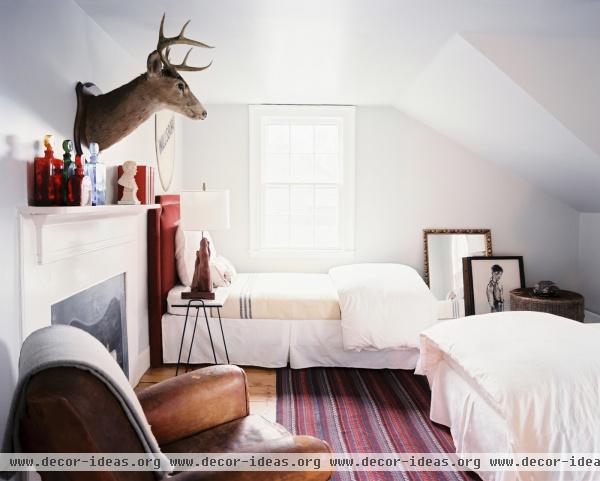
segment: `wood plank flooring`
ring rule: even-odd
[[[250,405],[250,413],[261,415],[270,420],[275,421],[276,415],[276,375],[274,369],[251,367],[243,367],[247,375],[249,387]],[[167,365],[157,368],[150,368],[142,377],[139,383],[134,390],[138,392],[152,385],[175,376],[176,366]],[[191,369],[196,369],[204,366],[192,366]]]

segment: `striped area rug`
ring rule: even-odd
[[[317,368],[298,370],[285,368],[277,370],[277,421],[296,434],[308,434],[326,440],[335,452],[375,452],[379,453],[398,452],[454,452],[454,446],[448,429],[433,423],[429,420],[430,391],[425,378],[403,370],[375,370],[340,368]],[[337,481],[378,481],[382,480],[431,481],[455,481],[480,480],[475,474],[448,472],[338,472],[333,479]]]

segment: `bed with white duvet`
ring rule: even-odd
[[[333,268],[326,274],[304,274],[280,273],[240,274],[228,288],[227,300],[222,310],[223,326],[231,363],[269,367],[280,367],[289,364],[293,368],[329,366],[414,369],[418,355],[419,332],[438,321],[438,304],[418,273],[410,267],[399,264],[354,264]],[[177,285],[168,296],[168,312],[162,318],[163,363],[177,362],[186,309],[174,306],[181,303],[181,291],[187,289]],[[191,363],[211,362],[212,353],[203,321],[198,327],[190,359]],[[192,333],[187,330],[183,345],[182,358],[186,360]],[[218,359],[224,359],[224,350],[220,342],[220,336],[216,336],[215,343]],[[212,332],[219,333],[218,320],[209,319]]]
[[[600,453],[600,326],[583,324],[550,314],[530,312],[506,312],[456,319],[437,324],[421,333],[421,354],[416,372],[427,376],[432,390],[431,420],[450,427],[458,453]],[[595,472],[566,472],[511,472],[479,473],[487,481],[566,481],[599,479]]]

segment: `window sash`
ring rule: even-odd
[[[250,254],[261,256],[297,255],[301,257],[319,256],[334,257],[341,255],[351,258],[354,247],[354,107],[273,106],[249,106],[250,128]],[[268,228],[266,198],[268,189],[275,187],[288,187],[288,202],[292,201],[292,187],[312,187],[313,201],[307,217],[311,217],[309,235],[305,239],[304,245],[295,243],[300,238],[294,238],[291,205],[287,209],[287,242],[281,243],[279,248],[269,242],[266,232]],[[294,147],[291,142],[293,126],[313,126],[312,152],[307,154],[315,160],[318,155],[337,155],[336,175],[330,175],[331,170],[318,178],[317,165],[312,164],[312,175],[302,178],[293,175],[291,163]],[[282,158],[288,157],[290,164],[287,177],[283,175],[267,177],[267,155],[276,153],[267,148],[267,127],[276,125],[288,126],[289,142],[280,142],[279,147]],[[326,207],[316,203],[317,188],[337,188],[335,212],[326,213]],[[333,241],[333,234],[324,227],[319,228],[318,217],[324,218],[328,215],[335,217],[335,229],[336,245],[327,242],[327,235]],[[331,132],[315,130],[319,127],[333,126],[337,126],[337,146],[333,147],[331,141]]]
[[[260,245],[267,249],[291,249],[295,250],[314,249],[325,251],[336,251],[342,249],[343,223],[341,222],[343,205],[343,190],[339,184],[332,183],[326,184],[294,183],[264,183],[261,189],[261,203],[260,214],[261,220]],[[332,245],[316,240],[319,233],[318,217],[325,215],[318,210],[330,207],[317,203],[316,199],[319,189],[324,190],[328,187],[336,190],[336,205],[332,208],[336,211],[331,215],[335,216],[336,242]],[[278,246],[269,244],[267,232],[270,226],[266,220],[270,217],[278,217],[287,218],[288,240],[285,245]],[[312,238],[312,245],[297,245],[292,234],[293,224],[293,218],[299,215],[306,215],[312,218],[311,234]],[[309,214],[295,214],[292,205],[293,198],[292,187],[312,187],[312,203]],[[286,208],[277,213],[269,212],[266,198],[269,187],[288,187],[287,197],[288,203]],[[324,229],[320,229],[321,235]]]
[[[343,182],[344,176],[344,127],[342,119],[331,117],[295,117],[291,116],[283,117],[266,116],[261,118],[260,142],[260,151],[259,155],[261,183],[270,182],[295,183],[301,182],[312,183],[322,182],[329,183],[333,180],[320,180],[316,179],[317,157],[333,156],[337,158],[336,173],[335,182]],[[313,127],[313,146],[311,152],[293,152],[292,128],[296,126],[308,126]],[[317,150],[315,127],[329,127],[334,125],[338,131],[336,147],[333,152],[321,152]],[[288,127],[288,142],[287,151],[271,151],[268,147],[267,129],[272,126],[283,126]],[[293,175],[293,156],[312,156],[312,175],[310,180],[303,181]],[[287,178],[276,179],[268,179],[268,158],[277,156],[288,158]]]

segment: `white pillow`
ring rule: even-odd
[[[198,231],[185,231],[179,226],[177,229],[175,239],[175,256],[177,273],[181,282],[184,286],[191,286],[195,269],[196,253],[198,251],[202,237],[202,232]],[[216,251],[209,233],[205,231],[203,236],[208,239],[211,254],[210,256],[211,262],[216,256]]]
[[[216,256],[211,259],[210,266],[211,274],[211,278],[214,287],[225,287],[231,285],[237,275],[237,273],[234,267],[229,260],[222,256]]]

